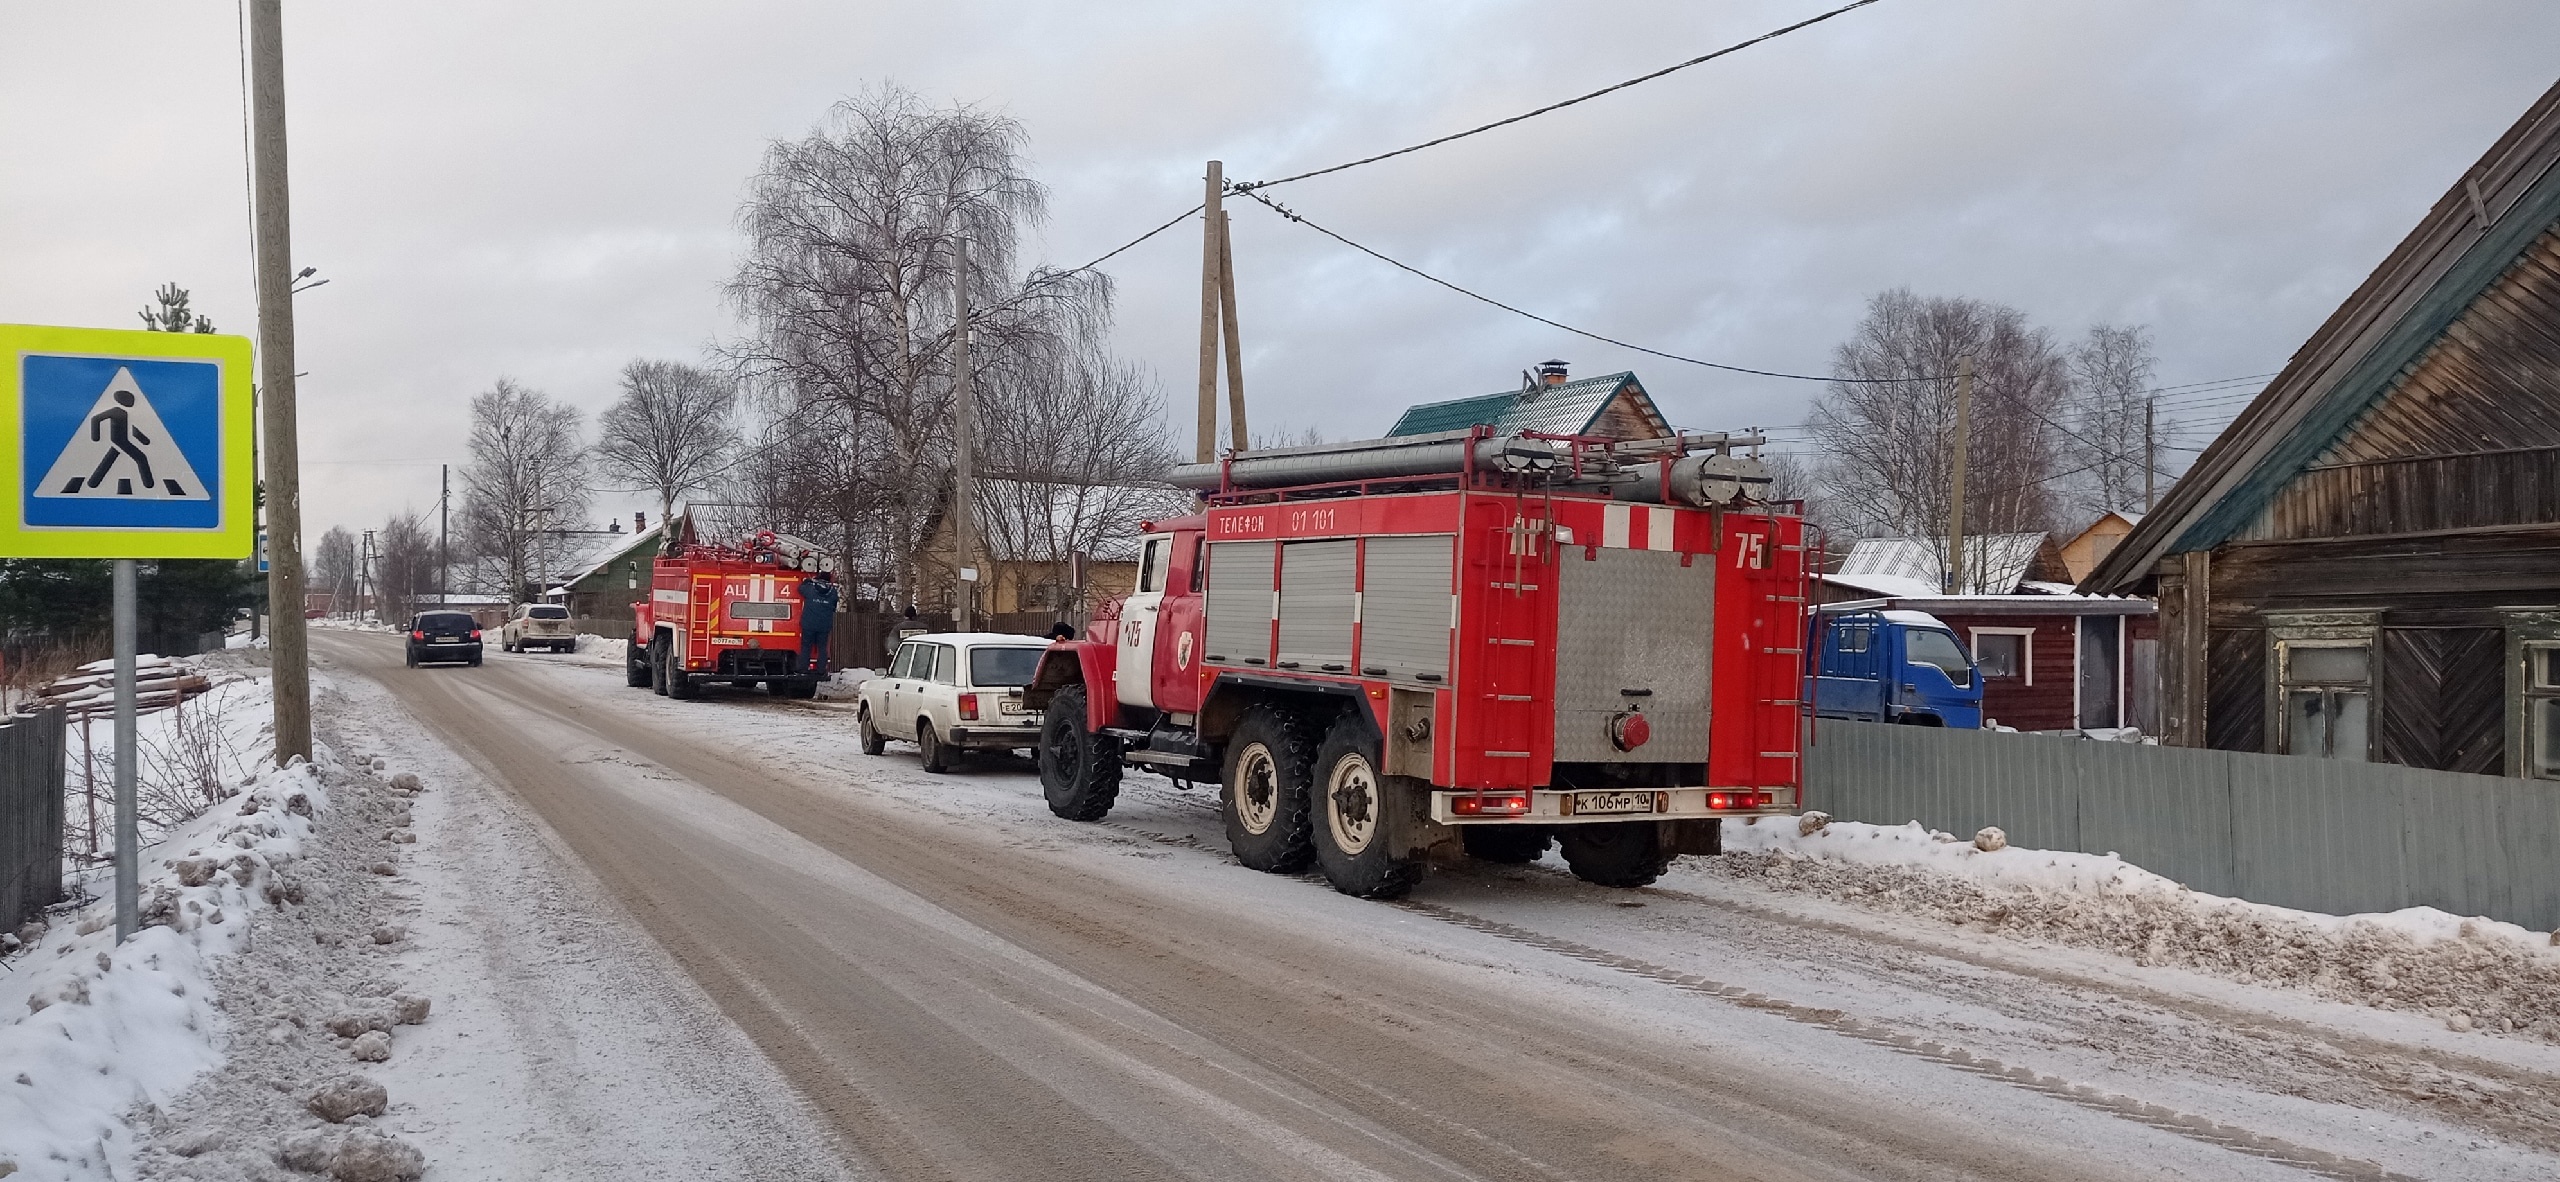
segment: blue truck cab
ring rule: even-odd
[[[1818,655],[1811,673],[1813,710],[1818,717],[1976,729],[1982,726],[1983,681],[1965,646],[1944,623],[1926,612],[1884,609],[1878,601],[1825,605],[1815,616],[1810,651]]]

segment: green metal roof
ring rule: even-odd
[[[1491,394],[1411,406],[1387,433],[1389,437],[1427,434],[1486,425],[1502,431],[1533,431],[1557,434],[1585,434],[1622,389],[1630,388],[1652,418],[1662,418],[1631,371],[1621,372]]]

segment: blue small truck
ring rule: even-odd
[[[1964,645],[1944,623],[1926,612],[1883,608],[1881,600],[1823,605],[1815,615],[1808,651],[1816,655],[1808,674],[1817,717],[1974,729],[1982,727],[1983,679]]]

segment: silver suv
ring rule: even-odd
[[[573,651],[575,643],[575,632],[568,608],[554,604],[526,604],[519,607],[501,628],[502,649],[509,652],[523,652],[535,646],[562,652]]]

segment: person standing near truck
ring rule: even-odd
[[[803,615],[801,623],[802,657],[803,668],[813,674],[824,676],[827,672],[830,635],[836,619],[840,593],[830,572],[820,571],[804,577],[798,589]]]

